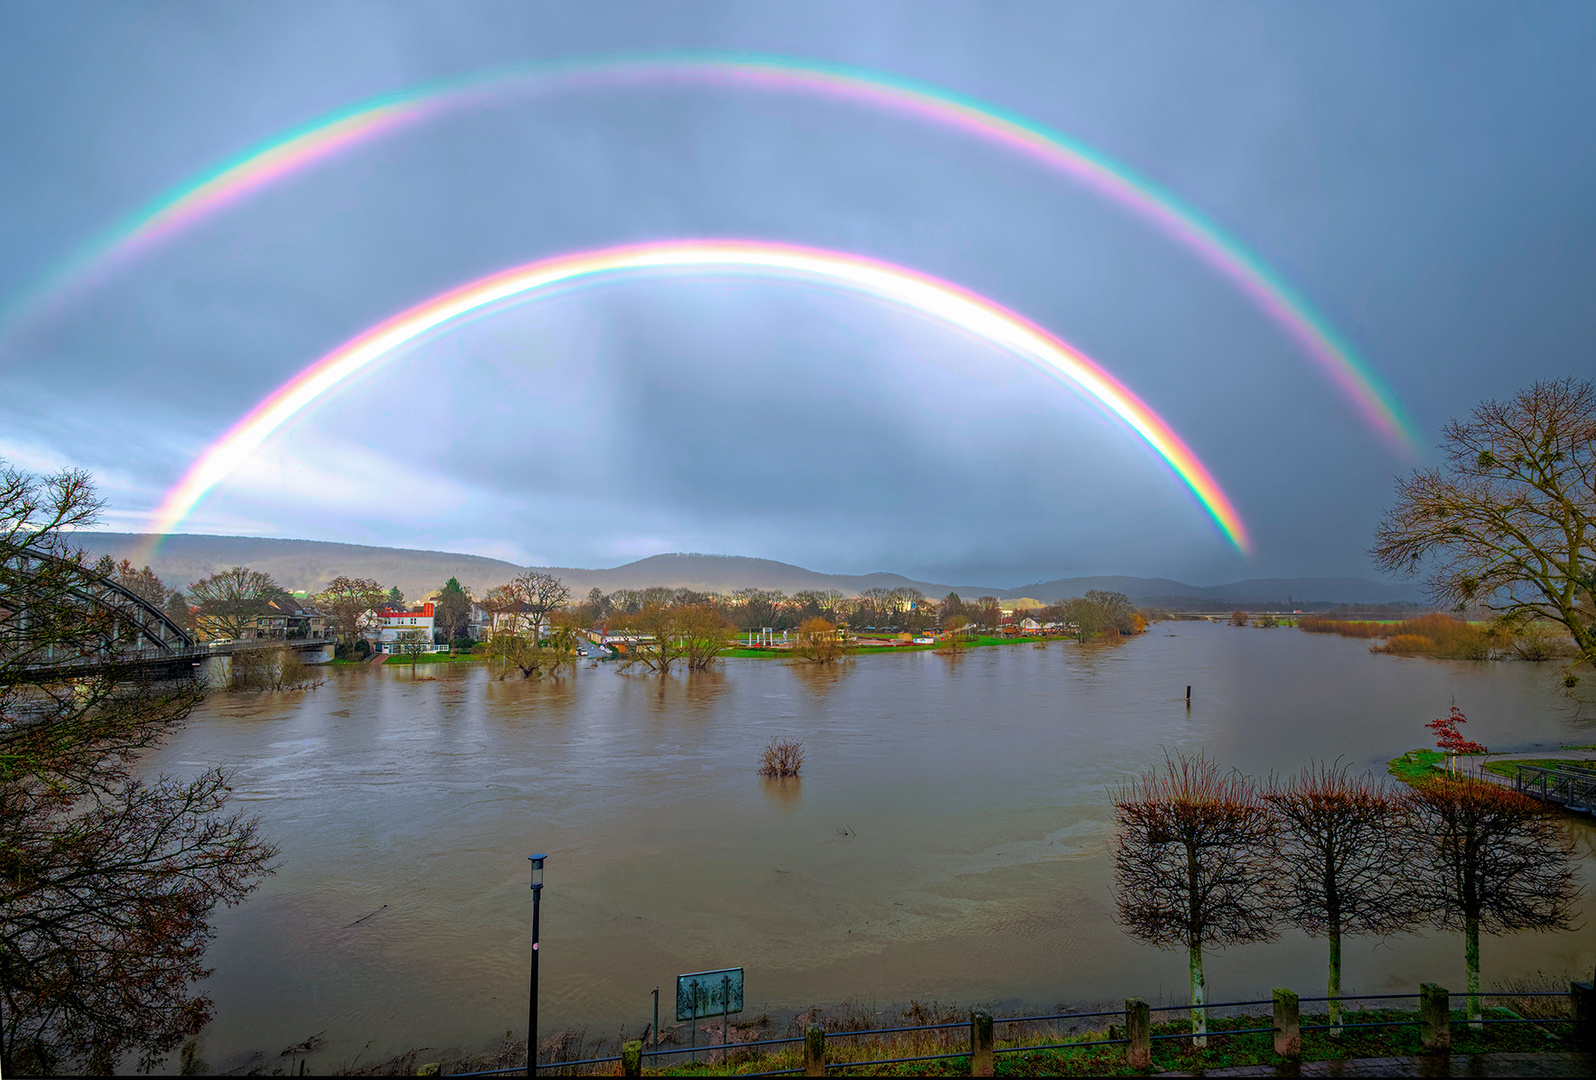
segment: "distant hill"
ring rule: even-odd
[[[1139,604],[1183,610],[1215,610],[1238,606],[1301,607],[1341,604],[1415,602],[1423,598],[1416,585],[1393,585],[1353,578],[1250,579],[1217,586],[1193,586],[1169,579],[1120,576],[1072,577],[1011,587],[937,584],[886,572],[863,575],[826,574],[782,562],[741,556],[661,554],[609,569],[538,567],[559,577],[579,596],[595,586],[603,591],[654,586],[724,592],[750,587],[795,591],[834,589],[852,596],[870,588],[915,588],[934,598],[955,591],[968,600],[987,594],[1002,599],[1031,597],[1050,602],[1096,589],[1126,593]],[[373,578],[413,599],[440,587],[452,575],[479,595],[526,569],[508,561],[466,554],[305,540],[175,534],[164,539],[149,565],[169,585],[177,588],[231,566],[242,565],[269,573],[286,589],[316,592],[336,575]],[[92,554],[140,559],[151,538],[145,534],[81,532],[74,538]]]

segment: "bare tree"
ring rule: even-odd
[[[1407,803],[1367,775],[1351,776],[1349,767],[1315,763],[1284,783],[1272,782],[1263,795],[1280,819],[1280,867],[1286,876],[1281,912],[1287,921],[1312,936],[1327,938],[1329,947],[1328,990],[1331,1034],[1340,1035],[1342,959],[1342,935],[1388,935],[1410,928],[1422,917],[1403,881]]]
[[[424,630],[416,629],[406,629],[398,632],[396,636],[395,643],[402,655],[409,657],[412,677],[414,675],[419,656],[424,653],[430,644],[428,636]]]
[[[197,625],[215,637],[236,638],[253,637],[258,615],[265,612],[268,601],[284,597],[288,594],[268,575],[239,565],[189,584],[188,597],[195,608]]]
[[[1464,932],[1470,1021],[1481,1017],[1479,993],[1479,934],[1530,930],[1569,929],[1573,906],[1580,890],[1573,864],[1574,845],[1556,808],[1490,782],[1466,777],[1425,780],[1408,796],[1415,812],[1407,839],[1418,871],[1408,886],[1435,926]]]
[[[793,652],[796,657],[815,663],[835,663],[848,653],[847,639],[836,623],[821,617],[816,617],[804,621],[798,628]]]
[[[109,556],[103,556],[93,569],[97,575],[109,579],[158,609],[164,609],[168,603],[170,591],[148,565],[138,571],[127,558],[113,564]]]
[[[667,674],[674,665],[680,663],[692,670],[705,670],[714,663],[726,646],[727,637],[732,631],[717,608],[708,604],[673,606],[650,602],[638,613],[624,618],[620,624],[626,632],[637,636],[628,646],[623,667],[641,666],[661,674]]]
[[[41,657],[64,663],[99,656],[105,631],[91,596],[98,579],[70,544],[67,529],[92,524],[99,505],[85,475],[71,471],[37,480],[0,464],[0,723],[0,1073],[38,1075],[69,1071],[110,1074],[128,1054],[147,1072],[209,1020],[213,1004],[191,986],[206,974],[203,961],[215,905],[239,903],[268,870],[274,849],[260,837],[257,821],[226,813],[227,775],[212,768],[194,778],[139,780],[132,769],[141,755],[187,716],[203,695],[193,679],[148,682],[126,671],[51,677],[36,668]]]
[[[1116,824],[1113,845],[1117,918],[1129,932],[1161,948],[1186,947],[1189,958],[1193,1044],[1206,1047],[1207,1021],[1203,947],[1220,947],[1274,938],[1274,819],[1269,806],[1249,780],[1234,771],[1227,773],[1201,754],[1191,758],[1179,753],[1160,769],[1150,769],[1137,780],[1123,783],[1113,794]]]
[[[327,616],[337,638],[352,646],[363,636],[369,635],[375,627],[373,615],[387,604],[387,593],[375,579],[353,579],[342,575],[332,579],[324,590],[313,597],[314,604]]]
[[[550,574],[534,571],[525,571],[503,587],[511,599],[519,604],[519,613],[527,617],[534,640],[541,640],[543,626],[551,612],[564,609],[570,601],[570,590],[560,579]]]
[[[1455,608],[1476,604],[1517,623],[1540,619],[1562,625],[1574,643],[1585,665],[1596,665],[1596,386],[1587,380],[1539,381],[1507,402],[1487,401],[1476,407],[1468,421],[1450,421],[1443,430],[1445,465],[1418,471],[1397,483],[1397,500],[1380,525],[1370,554],[1381,569],[1412,574],[1428,564],[1427,583],[1435,602]],[[1566,682],[1577,682],[1570,670]]]

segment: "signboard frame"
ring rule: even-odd
[[[737,967],[677,975],[676,986],[676,1020],[687,1021],[715,1015],[740,1013],[744,1006],[744,968]],[[726,1000],[722,1000],[724,986]]]

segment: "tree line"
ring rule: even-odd
[[[1578,892],[1571,839],[1558,809],[1496,784],[1466,776],[1435,776],[1401,792],[1344,766],[1310,765],[1295,776],[1258,783],[1203,756],[1178,754],[1114,790],[1114,896],[1118,920],[1129,933],[1161,948],[1184,948],[1188,953],[1193,1031],[1206,1046],[1204,950],[1273,939],[1284,925],[1328,941],[1328,996],[1341,994],[1343,937],[1359,935],[1387,936],[1429,927],[1463,932],[1470,1020],[1480,1019],[1479,934],[1570,928]],[[1340,1024],[1340,1002],[1331,1001],[1330,1024]]]

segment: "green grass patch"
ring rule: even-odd
[[[1551,758],[1539,758],[1535,759],[1518,759],[1495,761],[1487,761],[1484,766],[1487,770],[1509,779],[1515,778],[1517,774],[1517,767],[1521,765],[1545,768],[1553,768],[1563,765],[1577,765],[1589,768],[1596,765],[1596,760],[1591,759]]]
[[[1437,775],[1438,771],[1433,766],[1446,763],[1446,755],[1439,750],[1425,749],[1415,749],[1387,762],[1387,767],[1391,775],[1410,785]]]
[[[422,653],[412,658],[418,664],[467,662],[485,662],[491,658],[484,654],[458,653],[440,653]],[[384,665],[408,665],[413,662],[411,657],[403,654],[393,654],[384,661]]]

